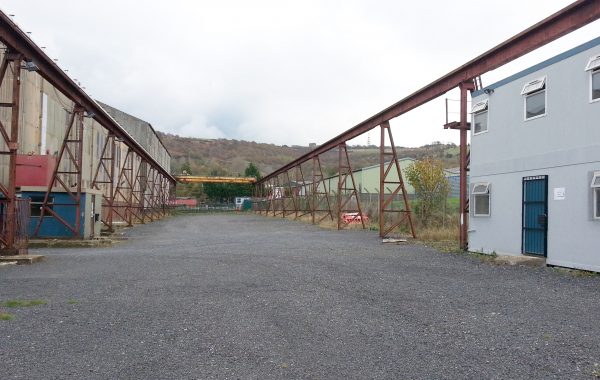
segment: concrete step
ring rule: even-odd
[[[526,266],[535,267],[542,267],[546,266],[546,260],[544,257],[524,256],[499,255],[495,257],[494,261],[499,264],[510,265]]]
[[[43,260],[45,256],[41,255],[13,255],[9,256],[0,256],[0,263],[15,263],[19,265],[24,264],[32,264]]]
[[[29,239],[29,248],[75,248],[98,247],[104,247],[112,245],[116,240],[104,237],[99,237],[92,239],[88,240],[68,239]]]

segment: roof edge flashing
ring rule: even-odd
[[[495,90],[505,85],[541,70],[545,68],[584,52],[600,45],[600,36],[589,41],[563,52],[537,64],[516,73],[479,90],[472,92],[471,97],[474,98],[480,96],[486,92],[486,90]]]

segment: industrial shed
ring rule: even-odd
[[[379,193],[380,179],[380,165],[374,165],[354,170],[353,174],[359,194],[366,196]],[[444,173],[449,183],[450,187],[449,198],[459,198],[459,175],[457,167],[450,169],[444,169]],[[398,159],[407,195],[411,197],[415,196],[415,191],[413,187],[407,179],[405,172],[409,165],[415,162],[415,158],[406,157]],[[331,194],[336,190],[338,181],[338,176],[333,176],[325,179],[328,188]],[[395,171],[391,171],[389,181],[398,181],[398,176]],[[385,194],[391,194],[393,190],[389,186],[385,186]],[[384,164],[389,166],[389,161]]]
[[[50,237],[86,239],[99,235],[102,225],[111,230],[115,221],[129,225],[155,220],[167,213],[176,180],[169,174],[170,156],[150,126],[144,131],[140,129],[128,131],[95,101],[51,59],[13,22],[0,11],[0,219],[0,251],[5,254],[24,253],[30,237]]]
[[[380,165],[378,164],[354,170],[353,175],[356,182],[356,186],[358,193],[364,196],[371,194],[375,195],[379,193],[380,179]],[[407,195],[414,196],[414,188],[406,180],[405,169],[416,160],[412,158],[402,158],[398,160],[405,183],[404,185],[406,190]],[[328,188],[331,193],[335,192],[337,188],[339,178],[337,175],[325,179]],[[398,181],[398,176],[395,171],[391,171],[389,181]],[[391,194],[393,190],[388,187],[385,187],[386,194]],[[390,165],[387,161],[386,165]]]
[[[512,255],[532,255],[546,257],[547,264],[600,272],[600,257],[598,250],[600,225],[600,37],[561,54],[472,94],[472,134],[471,147],[469,248],[473,251]]]

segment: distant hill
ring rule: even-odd
[[[180,174],[183,163],[189,163],[193,175],[208,175],[215,171],[222,175],[242,175],[249,162],[254,163],[263,175],[268,174],[311,150],[307,146],[293,146],[268,144],[236,140],[218,139],[202,139],[185,137],[159,132],[159,136],[171,155],[171,173]],[[458,167],[458,147],[454,144],[444,144],[437,142],[417,148],[397,147],[399,158],[408,157],[419,159],[430,157],[443,160],[445,168]],[[352,166],[356,169],[379,163],[379,148],[375,146],[349,146],[349,154]],[[338,153],[336,149],[321,156],[321,162],[325,175],[331,175],[337,172]]]

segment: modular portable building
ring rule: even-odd
[[[598,251],[600,234],[600,37],[583,44],[472,94],[472,121],[470,186],[469,250],[510,255],[533,255],[545,257],[547,264],[600,272],[600,255]]]

